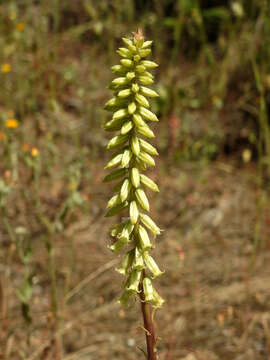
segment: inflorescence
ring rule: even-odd
[[[154,288],[151,280],[163,273],[149,253],[153,246],[150,240],[148,230],[156,237],[162,231],[145,212],[149,212],[150,206],[145,190],[149,189],[155,192],[159,192],[157,184],[143,173],[149,166],[155,166],[154,156],[158,155],[156,148],[143,138],[150,139],[156,137],[147,122],[155,122],[159,121],[154,113],[149,110],[150,105],[147,97],[153,98],[159,96],[156,92],[146,86],[153,84],[153,75],[148,71],[158,67],[156,63],[145,59],[151,52],[152,41],[145,41],[140,33],[134,35],[133,39],[122,38],[126,46],[119,48],[117,52],[121,56],[120,65],[113,66],[112,70],[118,77],[111,82],[110,87],[114,92],[114,97],[106,103],[105,109],[114,113],[111,119],[104,124],[105,131],[119,131],[119,134],[112,138],[107,145],[106,149],[116,151],[104,169],[115,169],[103,180],[107,182],[115,180],[119,181],[114,187],[115,193],[108,203],[106,217],[113,216],[123,211],[128,211],[129,216],[113,227],[110,233],[114,240],[113,244],[109,247],[113,252],[118,253],[126,247],[127,251],[120,267],[117,271],[127,277],[124,287],[124,291],[120,299],[121,305],[126,305],[130,298],[143,290],[144,294],[144,301],[150,302],[154,307],[161,307],[164,301]]]

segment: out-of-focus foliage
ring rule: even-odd
[[[52,2],[24,0],[19,2],[7,1],[1,3],[0,43],[1,49],[1,85],[0,103],[3,110],[14,109],[19,118],[32,114],[37,129],[41,122],[41,113],[49,117],[45,127],[52,134],[59,133],[60,123],[59,115],[53,122],[49,113],[66,110],[81,118],[85,116],[89,120],[82,122],[81,127],[93,126],[99,134],[94,141],[96,145],[103,144],[102,135],[99,131],[99,125],[104,115],[99,112],[105,94],[102,90],[107,74],[104,65],[113,63],[115,58],[113,50],[122,35],[141,26],[147,35],[155,40],[155,55],[162,65],[159,75],[159,89],[163,96],[154,106],[162,115],[164,127],[163,148],[168,147],[188,158],[197,158],[201,155],[212,158],[221,153],[241,152],[248,148],[255,158],[258,152],[258,144],[261,143],[262,154],[269,155],[267,109],[269,103],[270,67],[270,22],[268,1],[209,1],[189,0],[137,1],[117,0],[112,2],[105,0],[56,1]],[[166,126],[171,118],[178,119],[170,127]]]

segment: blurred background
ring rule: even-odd
[[[270,305],[269,259],[270,209],[269,205],[270,153],[269,111],[270,107],[270,4],[268,0],[135,0],[16,0],[0,0],[0,243],[0,359],[51,359],[55,360],[96,359],[143,359],[144,335],[138,302],[126,310],[117,305],[123,279],[114,270],[120,261],[106,248],[109,243],[108,231],[114,220],[104,219],[105,206],[112,189],[101,181],[105,174],[103,168],[108,156],[103,149],[109,137],[102,129],[103,122],[110,116],[103,109],[104,104],[112,95],[107,86],[113,78],[110,67],[120,62],[115,50],[121,45],[121,38],[142,27],[146,38],[154,41],[152,59],[160,65],[156,72],[155,89],[161,96],[151,104],[161,121],[153,128],[157,135],[154,142],[160,153],[157,167],[149,173],[160,185],[161,193],[151,197],[153,219],[164,229],[153,252],[165,274],[157,283],[158,290],[166,300],[164,307],[155,314],[160,360],[268,360],[270,352]]]

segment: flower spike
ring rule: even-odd
[[[155,62],[146,59],[151,52],[152,41],[145,41],[141,30],[137,31],[132,39],[123,38],[124,46],[119,48],[117,52],[120,56],[120,65],[114,65],[111,70],[117,75],[108,87],[114,91],[113,98],[106,103],[105,109],[112,112],[112,116],[104,125],[105,130],[118,132],[108,143],[106,149],[116,151],[104,168],[111,171],[105,178],[105,182],[117,180],[117,184],[114,188],[115,192],[108,203],[106,216],[111,216],[125,212],[126,216],[122,222],[114,226],[110,233],[114,241],[109,247],[115,253],[126,250],[120,267],[116,270],[121,274],[127,277],[124,287],[124,291],[119,301],[125,306],[134,295],[144,293],[144,301],[152,304],[153,307],[160,307],[164,301],[153,287],[151,279],[159,276],[163,273],[148,252],[153,248],[151,237],[155,237],[161,233],[160,229],[151,218],[145,212],[149,213],[150,209],[147,193],[149,189],[155,192],[159,192],[157,184],[143,173],[149,166],[155,166],[155,161],[153,157],[158,155],[156,148],[148,142],[155,136],[151,128],[151,124],[158,121],[157,116],[150,109],[150,99],[158,96],[157,92],[148,87],[155,81],[151,71],[158,66]]]

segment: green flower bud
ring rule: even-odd
[[[106,131],[111,131],[120,130],[123,124],[124,120],[125,119],[113,119],[105,123],[104,127]]]
[[[142,151],[141,150],[138,156],[140,160],[141,160],[150,166],[155,166],[155,162],[153,158],[148,154]]]
[[[146,76],[139,76],[139,77],[138,79],[141,84],[145,85],[149,85],[153,84],[153,79]]]
[[[144,226],[146,226],[154,235],[156,238],[156,235],[160,235],[161,231],[160,229],[155,223],[148,215],[141,213],[140,214],[140,218]]]
[[[105,217],[110,217],[115,215],[119,213],[125,209],[128,205],[128,202],[126,201],[122,203],[113,207],[107,211],[107,214],[106,212]]]
[[[129,47],[132,46],[134,46],[132,40],[124,37],[123,36],[122,40],[125,44],[126,45]]]
[[[142,62],[141,60],[141,65],[145,66],[147,68],[152,69],[158,67],[158,63],[157,65],[155,62],[147,60],[143,60]]]
[[[145,96],[152,97],[158,97],[159,95],[153,90],[143,86],[141,86],[140,89],[141,93]]]
[[[147,99],[142,95],[137,93],[135,96],[135,100],[142,106],[147,107],[149,107],[149,103]]]
[[[119,154],[115,156],[107,163],[107,164],[104,168],[104,169],[108,169],[118,166],[121,162],[123,154]]]
[[[128,121],[126,122],[125,122],[121,129],[121,135],[124,135],[128,133],[133,127],[133,123],[132,121]]]
[[[120,268],[116,269],[116,271],[123,275],[127,275],[130,268],[134,260],[135,254],[134,248],[126,253],[124,258],[121,264]]]
[[[139,285],[141,277],[141,271],[135,270],[133,270],[129,276],[126,286],[126,290],[136,292],[138,293],[139,291]]]
[[[134,113],[136,110],[136,104],[133,102],[129,104],[128,107],[128,112],[130,115],[134,114]]]
[[[145,119],[156,122],[157,120],[158,122],[158,119],[154,113],[144,107],[141,106],[139,110],[140,113]]]
[[[122,86],[126,84],[127,83],[127,79],[124,77],[120,77],[115,79],[111,82],[111,85],[114,87]]]
[[[122,67],[124,66],[119,65],[115,65],[111,67],[111,68],[114,73],[122,73],[126,70]]]
[[[121,59],[120,61],[123,66],[129,68],[133,66],[133,61],[129,59]]]
[[[159,189],[156,183],[148,177],[146,175],[142,174],[140,174],[140,177],[141,183],[150,189],[155,192],[159,192]]]
[[[151,50],[149,49],[141,49],[140,51],[139,49],[139,54],[141,58],[146,57],[151,53]]]
[[[131,180],[132,184],[136,189],[140,184],[140,174],[137,168],[132,168],[131,173]]]
[[[125,181],[124,181],[120,191],[120,197],[122,202],[124,202],[127,198],[129,194],[131,188],[130,184],[129,179],[125,179]]]
[[[131,89],[125,89],[118,92],[118,97],[123,98],[129,97],[132,93]]]
[[[111,99],[107,102],[106,103],[104,108],[107,110],[108,110],[113,107],[117,106],[118,102],[118,99],[114,97],[114,98]]]
[[[146,71],[146,67],[145,67],[142,65],[137,65],[135,69],[138,73],[142,73]]]
[[[145,71],[143,75],[148,77],[152,79],[154,79],[154,76],[149,72]]]
[[[132,157],[132,153],[131,150],[127,149],[126,149],[123,154],[121,162],[122,167],[124,168],[128,166],[130,161]]]
[[[142,118],[138,113],[134,113],[136,114],[133,114],[133,120],[136,126],[139,127],[147,126],[147,125]]]
[[[133,93],[137,93],[140,89],[140,87],[137,83],[133,83],[131,87],[131,89]]]
[[[142,46],[143,49],[148,47],[151,46],[153,41],[145,41]]]
[[[113,116],[113,119],[121,119],[127,116],[128,114],[127,110],[125,109],[121,109],[117,111],[116,111]]]
[[[149,202],[145,193],[142,189],[136,189],[135,194],[137,200],[140,205],[144,210],[149,211],[150,209]]]
[[[135,55],[133,58],[135,62],[139,62],[141,58],[140,55]]]
[[[114,195],[108,202],[107,205],[107,209],[109,209],[121,203],[121,198],[120,200],[119,194]]]
[[[137,49],[136,48],[132,42],[132,40],[126,38],[122,38],[123,41],[128,47],[131,51],[136,52]]]
[[[163,274],[164,272],[161,271],[155,261],[149,254],[148,252],[144,252],[143,255],[144,261],[146,265],[152,274],[153,275],[152,277],[153,279]]]
[[[119,48],[117,51],[118,54],[122,57],[127,58],[131,58],[132,56],[132,52],[129,50],[125,48]]]
[[[139,225],[138,232],[140,243],[141,247],[143,251],[147,251],[152,248],[152,245],[149,238],[148,234],[146,230],[143,226]]]
[[[129,212],[131,224],[133,224],[133,225],[137,223],[139,215],[139,213],[136,201],[133,200],[130,204]]]
[[[154,138],[155,136],[153,132],[148,126],[149,125],[144,125],[146,126],[141,126],[137,128],[138,132],[144,136],[150,138]]]
[[[145,277],[143,281],[143,288],[145,297],[144,301],[148,302],[152,302],[154,299],[153,288],[151,280],[147,277]]]
[[[128,140],[128,135],[118,135],[116,136],[110,140],[108,144],[107,145],[106,149],[108,150],[113,149],[124,143]]]
[[[151,155],[158,155],[158,153],[156,149],[150,144],[146,141],[142,139],[139,139],[140,145],[142,150],[146,151],[147,152]]]
[[[132,136],[130,146],[131,144],[131,149],[133,153],[137,156],[139,155],[140,151],[140,146],[139,142],[138,137],[134,136]]]
[[[135,78],[135,73],[133,72],[129,72],[126,74],[126,78],[129,82],[130,81]]]
[[[106,176],[103,181],[106,182],[113,181],[119,178],[124,176],[126,173],[126,169],[119,169],[115,170]]]

